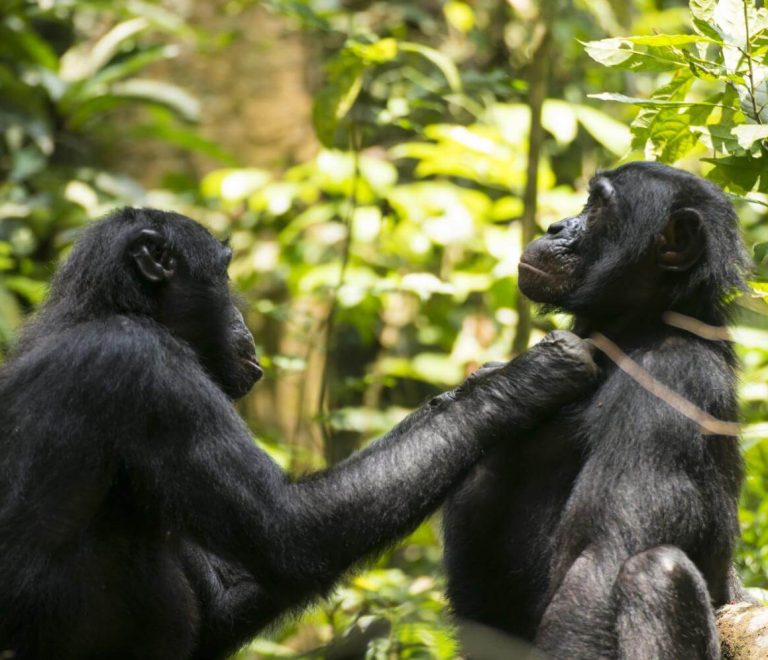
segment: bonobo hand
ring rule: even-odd
[[[525,353],[505,364],[495,364],[484,365],[470,376],[464,383],[454,390],[438,397],[431,402],[434,407],[455,399],[459,403],[472,403],[473,414],[482,415],[486,413],[495,419],[496,425],[524,428],[529,427],[564,405],[592,391],[599,377],[599,370],[593,360],[594,346],[571,332],[559,330],[550,333],[540,342]]]

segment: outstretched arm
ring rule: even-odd
[[[297,482],[290,481],[253,443],[230,405],[209,389],[206,397],[184,398],[200,388],[199,381],[178,394],[191,413],[175,415],[172,429],[159,414],[149,436],[152,448],[133,445],[125,449],[127,459],[145,497],[160,500],[172,527],[223,558],[241,563],[264,593],[264,610],[282,611],[326,590],[350,566],[407,533],[438,506],[449,490],[505,430],[530,428],[549,412],[578,395],[595,380],[596,370],[586,346],[571,333],[554,333],[532,350],[500,369],[475,377],[453,392],[440,396],[407,418],[388,435],[337,466]],[[185,425],[194,409],[199,420],[202,407],[208,423]]]

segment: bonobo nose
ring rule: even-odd
[[[564,222],[562,220],[551,224],[547,229],[547,234],[554,235],[558,234],[560,232],[564,229]]]
[[[569,229],[578,222],[578,217],[569,217],[551,224],[547,229],[547,234],[552,235],[557,235],[565,230]]]

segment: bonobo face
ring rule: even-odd
[[[519,289],[532,300],[577,313],[623,314],[628,310],[654,311],[669,304],[681,281],[690,277],[685,272],[698,263],[705,251],[706,243],[702,226],[704,209],[698,210],[713,193],[704,188],[697,177],[658,164],[641,162],[629,164],[595,176],[590,182],[588,202],[579,214],[552,224],[545,235],[528,246],[522,255],[519,266]]]
[[[596,243],[601,233],[607,234],[609,225],[616,222],[617,209],[615,204],[616,192],[607,178],[595,177],[591,182],[587,204],[578,215],[561,220],[550,225],[545,235],[527,246],[519,262],[519,289],[533,301],[564,306],[570,294],[578,288],[586,275],[586,266],[590,256],[596,258]]]
[[[229,247],[217,241],[201,226],[182,216],[153,212],[161,217],[168,216],[168,222],[155,228],[142,228],[129,243],[129,253],[139,275],[155,300],[155,319],[169,329],[175,337],[184,341],[195,351],[201,364],[212,378],[230,398],[236,399],[245,395],[264,373],[257,358],[253,338],[229,290],[227,270],[232,254]]]

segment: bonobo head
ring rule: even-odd
[[[691,174],[658,163],[634,162],[610,171],[597,174],[590,182],[588,202],[579,214],[552,224],[545,235],[528,246],[521,259],[519,269],[519,288],[532,300],[575,313],[581,318],[598,322],[619,317],[652,320],[670,309],[693,315],[703,321],[722,322],[725,298],[732,290],[743,288],[743,276],[748,262],[739,234],[737,220],[730,202],[717,187]]]
[[[229,291],[227,270],[231,257],[231,249],[211,236],[201,225],[182,215],[150,209],[127,209],[119,211],[89,226],[54,279],[50,296],[41,313],[37,326],[54,322],[68,324],[119,314],[144,316],[153,319],[194,350],[202,366],[227,395],[234,399],[244,395],[263,374],[256,356],[253,339]]]

